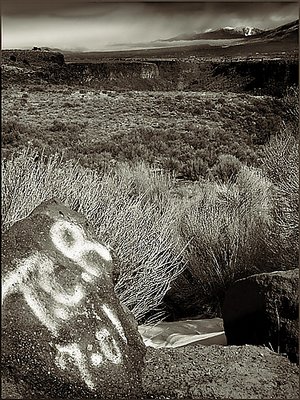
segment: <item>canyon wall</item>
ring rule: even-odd
[[[88,86],[101,89],[156,90],[226,91],[239,92],[248,92],[260,95],[282,95],[289,86],[298,85],[298,59],[273,59],[269,58],[259,59],[209,60],[193,58],[185,59],[152,59],[130,60],[114,60],[94,62],[70,63],[65,63],[63,54],[56,52],[33,50],[29,51],[23,50],[4,50],[2,56],[2,75],[4,83],[44,83],[76,85]]]

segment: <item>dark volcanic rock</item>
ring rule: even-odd
[[[38,65],[38,66],[50,64],[55,63],[62,66],[65,63],[63,54],[59,52],[55,51],[37,50],[2,50],[2,63],[12,61],[15,63],[21,63],[26,59],[30,65]]]
[[[133,399],[140,395],[141,385],[141,374],[145,349],[138,332],[137,325],[123,308],[114,292],[114,281],[117,274],[110,253],[107,248],[100,244],[95,235],[83,216],[70,210],[57,200],[53,199],[38,206],[30,216],[14,224],[2,239],[2,263],[3,269],[2,302],[2,366],[4,370],[6,393],[11,389],[26,398],[73,398]]]
[[[299,313],[298,310],[298,269],[288,271],[278,271],[271,273],[266,273],[253,275],[247,278],[236,281],[226,294],[223,309],[224,329],[229,344],[254,344],[267,345],[271,344],[274,350],[288,355],[291,361],[298,361],[298,355]]]
[[[130,87],[138,85],[139,81],[150,80],[155,80],[159,75],[158,67],[154,63],[142,62],[100,62],[96,63],[69,63],[62,69],[50,67],[49,71],[51,72],[50,78],[55,81],[59,80],[63,83],[76,84],[96,85],[107,84],[111,85],[116,82]]]
[[[232,90],[235,91],[240,87],[247,92],[263,95],[281,96],[287,88],[294,85],[298,85],[299,69],[298,60],[263,60],[247,61],[242,60],[238,61],[231,61],[220,63],[213,63],[214,73],[215,79],[218,80],[218,77],[224,76],[230,81],[233,86]]]
[[[288,87],[298,84],[298,59],[294,58],[280,59],[268,57],[249,59],[239,57],[235,59],[221,57],[214,60],[198,58],[195,54],[193,59],[182,59],[182,55],[175,58],[134,58],[130,60],[126,58],[118,58],[105,61],[100,55],[88,58],[89,62],[65,62],[65,56],[59,52],[44,50],[3,50],[2,55],[2,78],[4,85],[17,84],[45,84],[80,85],[99,89],[158,90],[181,90],[204,91],[229,90],[233,92],[248,92],[263,95],[283,95]]]

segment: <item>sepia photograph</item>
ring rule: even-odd
[[[299,399],[299,3],[290,1],[200,1],[2,0],[1,85],[1,290],[1,399],[138,400],[266,399]]]

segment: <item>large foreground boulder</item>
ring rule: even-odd
[[[145,349],[132,316],[121,305],[114,291],[114,283],[117,273],[109,249],[99,242],[93,231],[83,216],[70,210],[57,200],[53,199],[42,204],[34,210],[30,216],[14,224],[2,238],[2,365],[6,395],[10,386],[13,398],[18,391],[21,398],[39,398],[48,399],[67,398],[130,399],[139,398],[141,394],[141,377]]]
[[[226,294],[223,309],[224,328],[228,343],[230,345],[252,344],[269,346],[278,352],[287,354],[291,361],[298,362],[298,343],[299,327],[298,296],[298,270],[292,270],[290,271],[279,271],[253,275],[247,278],[236,281]]]

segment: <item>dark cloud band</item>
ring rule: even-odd
[[[134,0],[129,2],[126,0],[116,2],[107,0],[105,2],[101,0],[7,0],[2,0],[2,15],[31,15],[58,14],[62,12],[67,16],[69,10],[73,14],[85,10],[83,14],[87,14],[89,9],[94,10],[97,8],[100,14],[104,9],[106,12],[117,7],[122,8],[138,6],[143,6],[146,12],[153,13],[175,15],[183,15],[198,12],[222,14],[237,14],[243,17],[246,16],[264,13],[278,12],[287,13],[292,11],[298,9],[298,2],[249,2],[242,1],[222,2],[216,1],[200,2],[196,0],[188,2],[171,0],[160,2]]]

